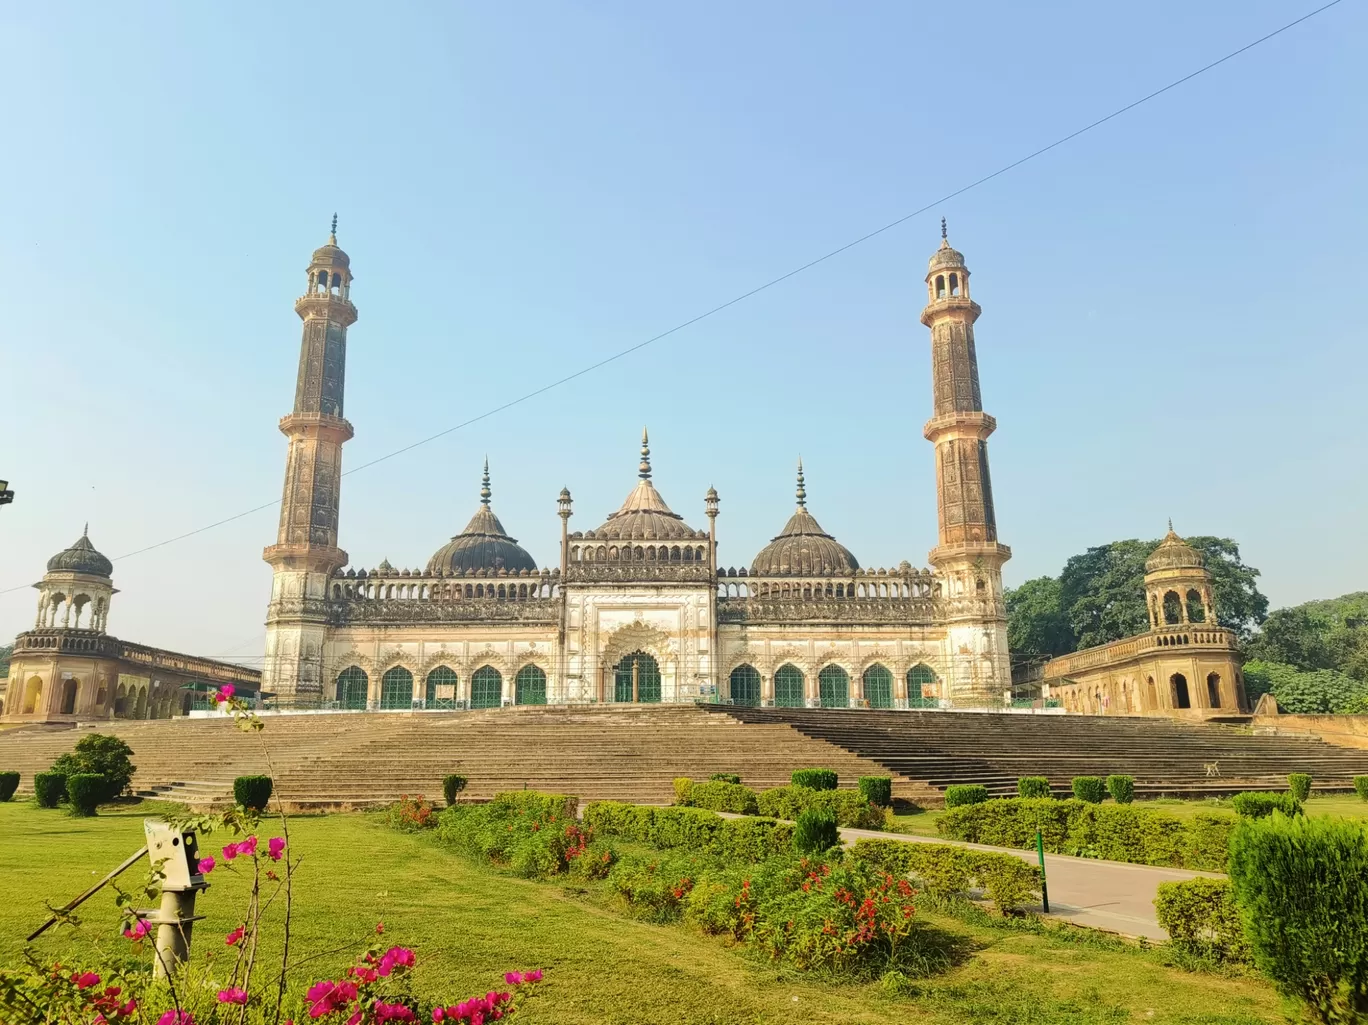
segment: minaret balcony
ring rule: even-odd
[[[928,327],[938,318],[948,313],[958,312],[967,313],[970,323],[976,321],[981,314],[981,308],[978,303],[964,296],[951,296],[947,295],[933,300],[924,308],[920,318],[921,322]]]
[[[323,437],[335,442],[344,442],[350,440],[354,434],[353,426],[344,418],[316,412],[293,412],[282,417],[279,422],[279,430],[288,436]]]
[[[357,310],[348,298],[326,292],[305,293],[297,299],[295,305],[296,312],[302,319],[317,318],[326,318],[347,327],[354,323],[358,317]]]
[[[996,430],[996,421],[994,417],[982,411],[955,411],[934,417],[925,423],[923,433],[925,438],[933,443],[945,440],[967,439],[974,440],[985,440]]]

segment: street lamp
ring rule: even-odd
[[[8,488],[8,481],[0,480],[0,506],[6,505],[12,503],[14,496],[14,492]]]

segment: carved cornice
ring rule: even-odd
[[[898,624],[910,626],[928,626],[944,620],[944,603],[928,599],[863,599],[781,600],[718,598],[718,623],[758,625],[766,623],[855,624]]]
[[[326,602],[330,625],[341,626],[360,624],[405,624],[509,623],[558,626],[562,600],[538,598],[515,601],[479,599],[424,601],[389,599],[372,599]]]
[[[713,584],[714,577],[710,566],[705,563],[654,563],[634,562],[570,562],[565,575],[565,583],[623,583],[692,582]]]
[[[325,318],[344,327],[348,327],[357,321],[357,310],[350,300],[328,293],[310,293],[298,298],[294,306],[301,319],[318,318]]]

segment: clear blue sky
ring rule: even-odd
[[[19,497],[0,513],[0,589],[38,581],[46,558],[89,528],[98,548],[114,557],[279,497],[286,445],[275,424],[291,405],[300,331],[292,305],[334,210],[356,274],[345,409],[357,432],[344,457],[352,468],[638,342],[906,213],[1244,44],[1316,5],[1280,3],[825,4],[771,3],[272,4],[7,5],[0,13],[0,92],[7,97],[0,168],[0,469]],[[1058,570],[1068,555],[1117,538],[1159,536],[1169,515],[1180,532],[1235,537],[1275,606],[1368,587],[1364,439],[1368,11],[1351,0],[1104,127],[713,318],[533,401],[344,479],[341,539],[355,566],[420,566],[475,510],[481,458],[491,458],[496,512],[542,564],[555,564],[558,489],[574,491],[576,529],[596,527],[633,486],[640,426],[650,424],[658,485],[671,505],[700,527],[706,487],[718,488],[723,563],[745,565],[791,513],[795,457],[807,464],[810,509],[866,565],[923,564],[936,536],[932,452],[920,434],[930,406],[928,335],[917,320],[942,213],[973,272],[984,401],[1000,427],[989,447],[1009,584]],[[276,519],[272,509],[116,565],[111,631],[127,638],[212,655],[259,656]],[[32,624],[34,591],[0,594],[0,635]]]

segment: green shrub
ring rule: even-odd
[[[759,814],[756,792],[751,789],[736,783],[721,781],[711,781],[706,783],[694,783],[690,791],[688,804],[693,807],[751,815]]]
[[[17,790],[21,777],[18,771],[8,771],[0,773],[0,802],[7,802],[11,800]]]
[[[503,792],[496,794],[487,806],[493,813],[502,815],[512,813],[530,816],[539,820],[575,818],[579,799],[575,796],[552,794],[529,790]]]
[[[233,789],[235,802],[243,808],[260,812],[266,809],[273,790],[273,779],[268,775],[248,775],[237,777],[234,782]]]
[[[1250,953],[1232,888],[1228,880],[1199,878],[1189,880],[1160,883],[1154,904],[1158,923],[1168,932],[1173,946],[1185,953],[1220,963],[1249,963]]]
[[[66,799],[66,785],[67,775],[59,771],[48,771],[34,774],[34,783],[35,797],[39,807],[48,808],[56,808],[60,802]]]
[[[761,792],[758,796],[758,812],[764,816],[794,820],[804,811],[811,807],[826,808],[835,813],[839,826],[880,830],[885,824],[884,810],[873,806],[855,790],[815,790],[804,787],[790,786]]]
[[[962,806],[980,804],[989,800],[989,792],[986,786],[974,784],[948,786],[945,791],[945,805],[947,809],[957,808]]]
[[[722,782],[734,784],[741,784],[741,778],[739,774],[725,773],[714,773],[709,776],[709,782]]]
[[[1101,777],[1091,776],[1080,776],[1072,779],[1072,791],[1076,799],[1093,804],[1099,804],[1104,800],[1107,791],[1105,782]]]
[[[896,876],[911,875],[928,896],[942,900],[967,898],[973,888],[981,889],[998,912],[1005,915],[1030,903],[1040,892],[1039,869],[1023,860],[1008,854],[974,851],[948,845],[863,838],[850,851],[849,858]]]
[[[674,804],[678,806],[689,806],[692,789],[695,785],[693,779],[686,777],[678,777],[673,779],[673,788],[675,799]]]
[[[684,848],[738,862],[757,862],[791,850],[794,826],[769,819],[753,818],[729,820],[703,809],[641,806],[609,801],[594,801],[586,805],[582,822],[595,838],[619,838],[665,849]]]
[[[66,777],[66,788],[70,814],[77,816],[94,816],[97,812],[97,806],[104,797],[110,784],[102,775],[94,773],[77,773]]]
[[[431,802],[421,797],[411,798],[406,795],[386,810],[386,825],[401,832],[417,832],[437,827],[438,820]]]
[[[801,813],[797,819],[794,837],[794,847],[799,853],[820,855],[839,844],[840,840],[835,814],[829,809],[821,808],[811,808]]]
[[[794,771],[791,775],[791,784],[796,787],[802,787],[815,790],[836,790],[838,786],[838,776],[835,771],[822,768],[807,768]]]
[[[675,921],[680,917],[684,900],[693,888],[698,868],[696,864],[682,857],[664,858],[657,854],[650,855],[628,854],[621,858],[607,877],[609,888],[623,899],[633,914],[648,921],[660,923]]]
[[[1297,772],[1289,774],[1288,779],[1289,792],[1299,804],[1304,804],[1309,797],[1313,779],[1310,774]]]
[[[1361,1022],[1368,1018],[1368,885],[1368,835],[1358,823],[1330,818],[1274,815],[1241,821],[1232,838],[1229,874],[1257,966],[1286,993],[1304,1000],[1314,1019],[1321,1022]]]
[[[1274,811],[1278,811],[1287,816],[1294,816],[1301,813],[1300,803],[1291,793],[1263,792],[1252,791],[1235,794],[1230,799],[1231,806],[1238,816],[1249,818],[1260,818],[1268,816]]]
[[[442,790],[445,802],[448,807],[456,804],[459,794],[467,788],[469,782],[467,776],[456,774],[450,774],[443,777]]]
[[[1022,798],[1042,799],[1051,797],[1052,793],[1049,781],[1046,777],[1036,776],[1032,777],[1020,777],[1017,782],[1018,796]]]
[[[858,791],[872,805],[880,807],[890,807],[892,802],[892,778],[887,776],[867,776],[858,778]]]
[[[1362,799],[1368,802],[1368,776],[1356,776],[1352,778],[1355,790]]]
[[[1134,797],[1134,777],[1127,775],[1120,775],[1114,774],[1108,776],[1105,781],[1107,790],[1117,804],[1132,804]]]
[[[53,763],[51,769],[70,776],[78,773],[103,775],[106,781],[106,791],[100,800],[107,801],[112,800],[124,792],[129,786],[136,770],[131,761],[132,749],[118,737],[96,733],[83,736],[72,751],[62,755]]]

